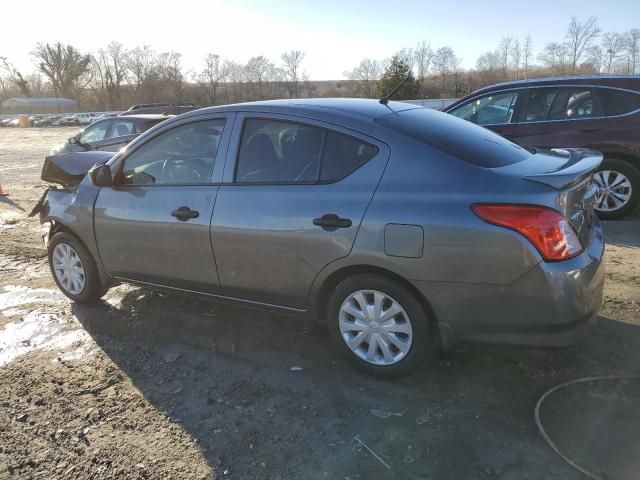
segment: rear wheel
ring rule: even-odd
[[[49,265],[55,281],[60,290],[70,299],[78,303],[89,303],[97,301],[105,294],[109,287],[102,285],[94,259],[88,251],[77,238],[65,232],[59,232],[52,237],[48,249]]]
[[[626,161],[615,159],[608,159],[603,162],[600,170],[594,174],[594,181],[599,185],[599,194],[595,202],[594,207],[600,218],[608,220],[620,218],[632,212],[638,205],[640,198],[640,171]]]
[[[357,367],[366,373],[385,378],[399,377],[408,374],[418,366],[427,353],[434,354],[436,343],[431,332],[429,321],[422,307],[415,297],[400,284],[383,276],[374,274],[361,274],[347,278],[337,285],[329,301],[327,323],[333,337],[342,353]]]

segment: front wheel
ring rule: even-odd
[[[337,285],[329,300],[327,321],[329,329],[340,350],[356,367],[365,372],[379,377],[388,378],[400,377],[414,371],[427,354],[433,355],[436,343],[426,313],[415,297],[400,284],[383,276],[372,274],[361,274],[347,278]]]
[[[70,299],[78,303],[91,303],[100,299],[108,291],[108,286],[104,286],[101,282],[96,264],[92,256],[77,238],[65,232],[58,232],[51,238],[48,250],[49,264],[54,280],[61,291]]]
[[[630,213],[637,207],[640,200],[640,171],[626,161],[615,159],[608,159],[603,162],[600,170],[594,174],[593,178],[599,187],[599,193],[594,205],[594,208],[600,218],[607,220],[620,218]]]

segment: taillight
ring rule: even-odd
[[[489,223],[514,230],[526,237],[536,248],[546,261],[558,261],[571,258],[583,252],[583,247],[575,231],[566,218],[556,211],[546,207],[531,205],[507,204],[473,204],[471,208],[480,218]]]

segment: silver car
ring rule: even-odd
[[[126,282],[218,300],[307,315],[324,320],[342,352],[363,371],[386,377],[404,375],[419,366],[425,357],[462,341],[485,341],[538,346],[562,346],[576,342],[588,331],[601,303],[604,277],[602,230],[592,208],[597,189],[591,178],[603,159],[600,154],[584,150],[535,151],[524,149],[488,130],[446,114],[404,103],[348,99],[318,99],[262,102],[208,108],[186,113],[153,127],[118,153],[75,153],[48,158],[42,177],[65,185],[49,191],[38,206],[42,221],[52,223],[48,237],[49,264],[57,285],[72,301],[96,302],[113,283]]]

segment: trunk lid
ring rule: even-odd
[[[568,219],[574,228],[584,247],[588,245],[595,215],[593,207],[598,191],[592,176],[602,163],[603,158],[601,153],[582,149],[553,149],[551,150],[539,150],[528,159],[508,166],[492,169],[496,173],[519,177],[526,182],[533,182],[550,187],[552,202],[547,205],[557,210]]]

